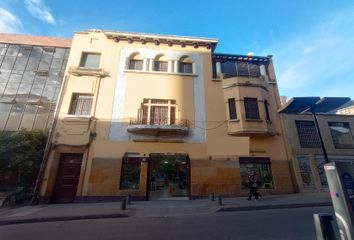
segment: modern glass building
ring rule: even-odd
[[[41,37],[13,34],[0,34],[0,133],[6,131],[16,131],[22,128],[43,130],[50,128],[53,121],[54,112],[60,89],[72,40],[67,38],[47,37]]]

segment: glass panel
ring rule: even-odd
[[[33,83],[34,77],[35,77],[35,73],[32,71],[25,71],[22,79],[22,83]]]
[[[246,119],[260,119],[259,113],[258,104],[257,98],[244,98],[244,103],[245,109]]]
[[[19,129],[19,127],[22,117],[23,111],[24,113],[25,105],[23,104],[13,104],[8,121],[6,127],[5,125],[5,130],[10,131],[15,131]]]
[[[52,57],[57,58],[64,58],[65,53],[65,49],[63,48],[56,48],[55,51],[54,56]]]
[[[0,55],[5,55],[8,47],[7,44],[0,44]]]
[[[14,66],[14,70],[24,71],[25,70],[28,59],[27,57],[18,57]]]
[[[153,125],[168,125],[168,107],[166,106],[151,106],[150,119],[150,124]]]
[[[0,103],[0,130],[1,132],[4,128],[8,118],[8,116],[11,110],[12,104],[8,104]]]
[[[37,76],[39,75],[35,76],[34,83],[35,84],[45,84],[47,77],[45,76]]]
[[[249,75],[248,66],[247,62],[244,62],[240,61],[242,62],[237,62],[236,67],[237,65],[237,74],[241,76],[247,76]]]
[[[252,76],[256,77],[261,75],[260,68],[258,64],[252,63],[248,63],[250,76]]]
[[[182,73],[192,73],[193,69],[192,67],[192,63],[181,63],[180,61],[179,66],[179,72]]]
[[[176,107],[171,107],[170,110],[170,124],[175,124],[176,114]]]
[[[0,77],[0,83],[7,83],[10,76],[11,71],[9,70],[1,70]]]
[[[40,106],[38,109],[34,123],[33,128],[34,129],[43,130],[46,126],[48,118],[49,110],[48,106]]]
[[[354,148],[354,141],[352,133],[348,122],[330,122],[328,123],[330,130],[334,146],[338,149],[350,149]]]
[[[226,62],[221,62],[221,72],[227,75],[229,75],[233,76],[237,75],[236,72],[236,66],[234,61],[224,61]]]
[[[143,68],[143,61],[141,60],[130,60],[129,65],[129,69],[134,70],[142,70]]]
[[[123,161],[121,173],[120,189],[139,189],[140,185],[140,168],[141,164],[139,163],[124,163]]]
[[[15,96],[16,93],[19,86],[19,83],[8,83],[5,90],[4,95],[5,97],[5,95],[8,96]]]
[[[61,67],[62,67],[63,59],[53,59],[53,61],[52,61],[50,69],[53,70],[60,71]]]
[[[1,69],[12,70],[13,67],[16,59],[16,57],[6,56],[5,57],[2,63],[1,68]]]
[[[229,115],[230,120],[235,119],[237,119],[236,106],[235,100],[233,97],[232,99],[228,99]]]
[[[26,106],[22,121],[21,122],[21,128],[25,128],[29,130],[31,130],[33,125],[36,114],[38,107],[35,105],[27,104],[27,106]]]
[[[167,72],[168,67],[168,63],[166,62],[158,61],[154,61],[154,71],[158,71]]]
[[[73,94],[72,102],[70,112],[69,110],[69,114],[76,115],[90,115],[91,113],[91,108],[93,96],[92,95],[82,94]]]
[[[30,55],[31,58],[35,58],[40,59],[40,58],[42,54],[42,48],[40,47],[33,47],[33,48]]]
[[[20,53],[19,51],[18,57],[22,57],[27,58],[29,57],[32,50],[32,47],[30,46],[21,46]]]
[[[1,97],[6,87],[6,83],[0,83],[0,97]]]
[[[44,85],[42,84],[34,84],[31,90],[30,94],[31,94],[30,98],[39,98],[42,94],[43,89]]]
[[[268,102],[266,99],[264,102],[265,113],[267,122],[268,121],[270,121],[270,116],[269,111]]]
[[[20,94],[23,97],[27,98],[27,97],[31,90],[32,84],[26,83],[21,83],[20,85],[17,93],[17,97],[19,97]]]
[[[6,53],[7,56],[15,56],[15,58],[18,54],[20,49],[20,46],[18,45],[10,45]]]
[[[44,89],[42,97],[42,101],[55,101],[54,97],[56,88],[58,86],[55,84],[47,84]]]
[[[93,68],[99,68],[101,54],[95,53],[82,53],[82,59],[81,57],[80,67]]]
[[[308,156],[297,156],[298,164],[299,164],[299,168],[303,184],[304,189],[314,189],[315,187],[312,176],[312,172],[309,159]]]
[[[35,71],[39,68],[38,67],[40,61],[40,58],[38,57],[30,57],[27,64],[26,69],[27,70]]]
[[[9,82],[17,83],[21,82],[22,76],[23,75],[15,74],[11,74],[9,80]]]
[[[61,78],[62,78],[59,73],[60,72],[54,71],[50,71],[49,74],[47,81],[47,83],[54,84],[60,84],[61,82]]]
[[[38,69],[39,70],[43,71],[44,70],[49,70],[50,64],[51,64],[52,56],[47,56],[43,54],[43,55],[40,62]]]

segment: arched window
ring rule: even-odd
[[[133,70],[143,70],[143,60],[142,56],[138,53],[135,53],[131,55],[129,59],[128,69]]]
[[[156,71],[167,72],[168,70],[168,62],[167,58],[163,55],[159,55],[155,58],[154,63],[154,71]]]
[[[193,62],[191,58],[187,56],[184,56],[180,58],[179,63],[179,67],[178,72],[183,73],[193,73]]]

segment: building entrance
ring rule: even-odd
[[[155,199],[164,200],[172,199],[181,198],[185,199],[189,197],[190,182],[189,159],[188,154],[150,154],[149,171],[149,200]]]

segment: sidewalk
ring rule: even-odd
[[[223,206],[218,206],[218,199],[211,201],[209,199],[191,200],[146,201],[132,202],[132,204],[127,206],[127,210],[121,210],[121,202],[92,203],[53,204],[45,205],[26,206],[15,208],[0,208],[0,225],[56,221],[64,221],[86,219],[113,218],[128,217],[146,218],[151,217],[165,217],[202,214],[212,214],[223,211],[240,211],[285,208],[327,206],[331,206],[331,200],[327,193],[304,193],[300,194],[278,195],[270,195],[264,196],[262,200],[256,201],[247,201],[247,197],[223,198]]]

